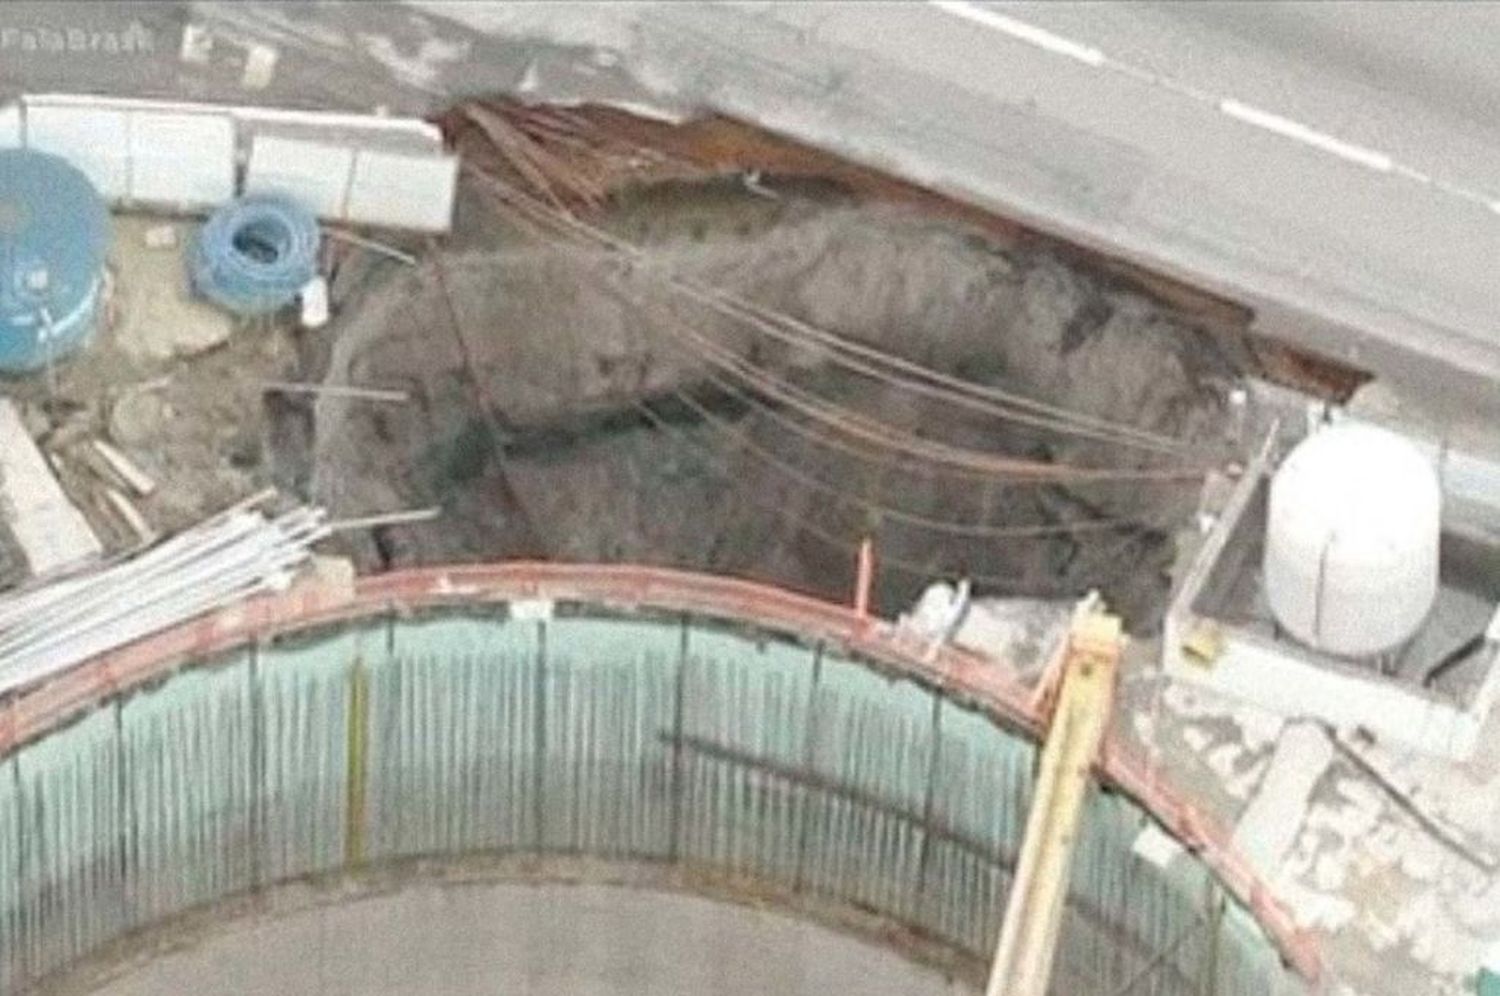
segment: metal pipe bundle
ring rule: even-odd
[[[324,510],[303,507],[270,519],[259,512],[240,508],[217,516],[138,555],[94,571],[0,598],[0,694],[26,686],[92,657],[260,592],[284,589],[298,568],[310,558],[310,546],[330,533]]]

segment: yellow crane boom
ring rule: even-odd
[[[1017,865],[986,996],[1046,996],[1068,889],[1072,855],[1093,766],[1098,757],[1110,719],[1122,645],[1120,619],[1094,610],[1080,613],[1070,629],[1055,708],[1040,759],[1036,788]]]

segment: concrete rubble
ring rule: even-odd
[[[1454,995],[1472,992],[1473,976],[1485,955],[1500,939],[1500,874],[1489,858],[1500,841],[1494,814],[1500,794],[1500,768],[1496,764],[1500,726],[1486,732],[1490,755],[1462,767],[1428,757],[1373,749],[1394,785],[1382,784],[1349,758],[1322,725],[1281,719],[1201,689],[1174,684],[1143,669],[1129,678],[1124,698],[1133,703],[1130,733],[1157,759],[1163,774],[1236,829],[1234,838],[1300,924],[1314,931],[1337,974],[1339,996],[1374,996],[1410,992]],[[1416,800],[1450,832],[1440,835],[1414,816],[1401,794]]]
[[[1295,723],[1284,729],[1253,797],[1235,827],[1233,842],[1257,868],[1280,868],[1297,837],[1299,827],[1308,807],[1314,786],[1320,781],[1333,757],[1333,748],[1325,731],[1312,723]]]

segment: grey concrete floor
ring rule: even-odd
[[[487,883],[462,885],[419,884],[373,898],[230,922],[194,945],[140,965],[95,988],[69,990],[109,996],[154,996],[164,993],[318,996],[398,994],[544,996],[671,996],[703,993],[718,996],[797,996],[857,991],[866,996],[927,996],[968,993],[970,989],[887,949],[783,913],[680,894],[597,885]]]

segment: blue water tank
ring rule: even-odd
[[[41,369],[84,344],[95,328],[110,229],[107,207],[84,174],[62,158],[30,150],[0,150],[0,372],[22,373]]]

